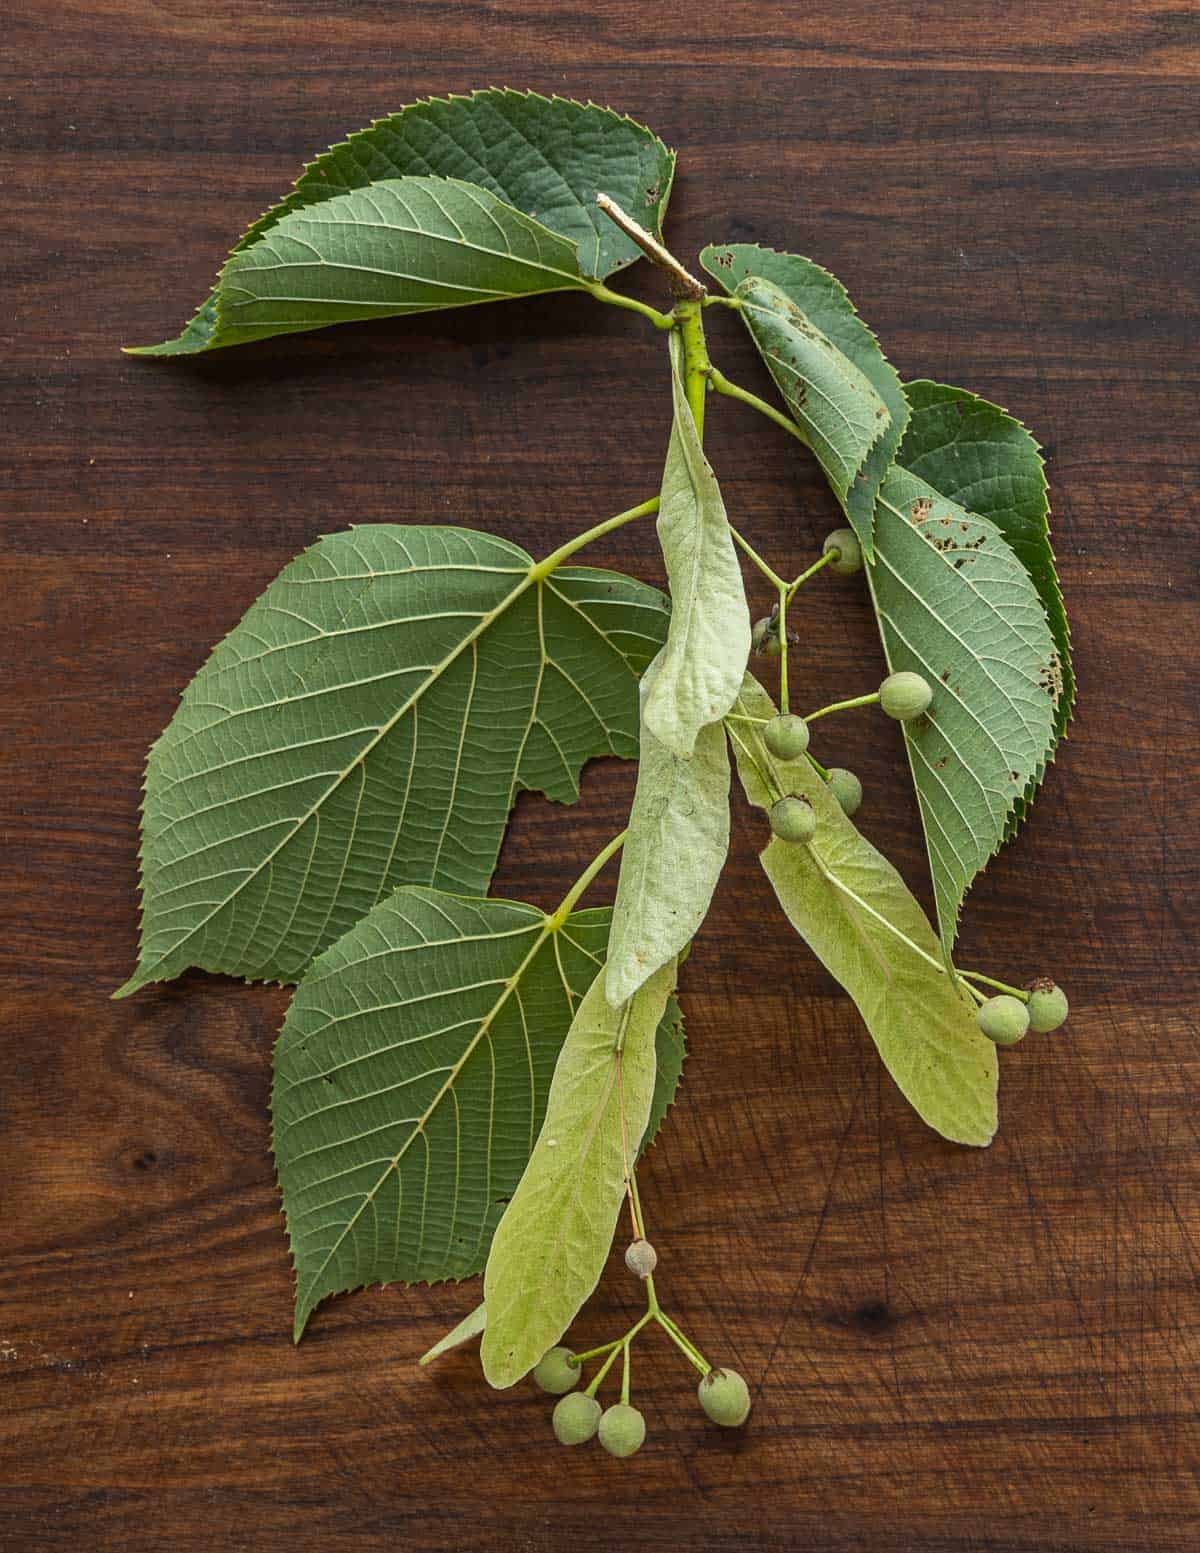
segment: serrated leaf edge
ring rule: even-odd
[[[589,99],[582,101],[555,93],[550,96],[528,89],[488,86],[461,93],[420,97],[388,114],[377,117],[342,139],[331,143],[310,161],[305,162],[285,194],[266,208],[242,233],[218,269],[209,294],[173,338],[148,346],[121,347],[124,354],[149,358],[168,357],[162,347],[183,338],[197,321],[210,311],[215,319],[209,337],[215,336],[221,326],[220,286],[230,262],[236,254],[246,251],[288,216],[319,202],[302,199],[291,202],[302,193],[300,186],[305,178],[335,153],[352,150],[357,140],[415,109],[498,96],[536,101],[550,105],[558,104],[610,114],[617,120],[645,133],[664,147],[669,161],[669,171],[655,208],[656,216],[656,235],[661,236],[662,222],[673,187],[678,153],[646,125],[627,114]],[[606,273],[614,274],[636,262],[639,256],[635,253]],[[224,348],[207,344],[195,353],[181,352],[171,354],[200,354],[203,350]],[[537,219],[522,211],[533,222]]]

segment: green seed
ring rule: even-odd
[[[1065,993],[1050,978],[1039,978],[1031,984],[1028,1008],[1030,1029],[1038,1033],[1048,1033],[1058,1029],[1068,1018],[1069,1006]]]
[[[932,689],[926,680],[918,674],[906,671],[901,671],[888,676],[880,686],[880,706],[888,716],[901,721],[911,720],[926,711],[932,700]]]
[[[831,768],[829,772],[829,789],[847,816],[854,816],[861,804],[863,791],[861,782],[852,772],[843,768]]]
[[[564,1445],[574,1445],[584,1443],[594,1436],[599,1425],[602,1411],[599,1402],[580,1391],[574,1391],[562,1397],[556,1405],[552,1417],[552,1426],[557,1440]]]
[[[725,1427],[740,1427],[746,1420],[751,1409],[751,1400],[747,1384],[739,1373],[726,1369],[713,1369],[699,1382],[698,1397],[703,1409],[711,1421]]]
[[[980,1031],[997,1045],[1006,1046],[1014,1045],[1024,1037],[1030,1026],[1029,1008],[1020,999],[1006,994],[990,997],[978,1010],[977,1018]]]
[[[809,746],[810,734],[808,725],[802,717],[794,714],[782,714],[771,719],[764,728],[763,737],[767,749],[774,758],[783,761],[796,759],[803,755]]]
[[[821,547],[824,554],[836,549],[839,558],[829,563],[829,569],[840,575],[851,575],[861,570],[863,562],[861,547],[855,534],[848,528],[841,528],[829,533]]]
[[[605,1410],[598,1425],[599,1440],[604,1449],[615,1457],[623,1458],[633,1455],[641,1446],[645,1437],[645,1424],[643,1416],[639,1410],[625,1403],[617,1403]]]
[[[571,1391],[578,1385],[580,1377],[580,1367],[573,1363],[570,1350],[562,1346],[555,1346],[546,1353],[533,1370],[533,1378],[541,1389],[551,1394],[558,1395]]]
[[[799,796],[784,796],[773,805],[769,813],[769,821],[773,833],[782,840],[790,843],[801,844],[810,842],[816,831],[816,816],[809,799]]]

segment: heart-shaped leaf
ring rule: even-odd
[[[704,249],[700,263],[728,292],[743,297],[742,316],[793,416],[805,432],[869,559],[871,555],[875,500],[882,481],[896,454],[910,413],[899,377],[882,353],[875,336],[859,316],[843,286],[834,276],[806,258],[746,244],[727,244]]]
[[[288,216],[380,181],[414,177],[452,179],[472,184],[575,245],[579,272],[600,279],[636,260],[641,251],[595,207],[596,192],[607,192],[644,226],[659,234],[674,174],[674,154],[646,128],[608,109],[528,92],[493,89],[412,104],[353,135],[309,164],[289,195],[258,219],[235,247],[234,254],[251,249]],[[238,341],[223,334],[222,303],[215,290],[177,338],[136,352],[151,355],[191,354]]]
[[[284,569],[185,690],[178,712],[149,755],[143,815],[141,954],[123,994],[192,966],[254,979],[295,980],[312,958],[400,883],[425,883],[473,895],[486,893],[514,797],[523,788],[571,803],[583,764],[595,754],[636,755],[639,675],[664,640],[668,608],[661,593],[615,573],[573,567],[542,575],[524,550],[506,541],[462,528],[379,525],[325,538]]]
[[[1051,689],[1061,684],[1055,705],[1054,738],[1008,821],[1006,838],[1012,835],[1031,803],[1058,740],[1064,735],[1075,699],[1069,630],[1049,536],[1047,486],[1039,446],[1024,425],[998,407],[963,389],[923,380],[904,385],[912,411],[897,462],[955,503],[993,522],[1032,578],[1045,612],[1058,655],[1050,670]]]
[[[925,830],[941,938],[948,956],[954,941],[960,905],[970,884],[1002,842],[1017,803],[1038,776],[1052,744],[1060,685],[1057,650],[1034,582],[994,524],[950,501],[916,476],[895,466],[881,488],[876,525],[875,559],[868,572],[889,669],[919,672],[934,689],[929,711],[902,726]]]
[[[674,414],[663,478],[657,524],[670,586],[672,613],[665,648],[643,707],[643,722],[664,747],[680,759],[691,758],[700,729],[721,719],[736,697],[749,652],[751,626],[740,567],[720,489],[703,450],[683,382],[683,346],[677,330],[669,335]]]
[[[561,922],[522,902],[462,898],[419,887],[397,890],[319,958],[299,985],[277,1044],[272,1099],[275,1156],[297,1276],[295,1330],[297,1339],[320,1299],[367,1284],[464,1278],[482,1270],[497,1222],[523,1173],[542,1121],[555,1062],[584,993],[602,969],[611,913],[608,909],[576,911]],[[673,1097],[683,1058],[681,1021],[674,1005],[657,1015],[650,1037],[651,1088],[660,1074],[646,1133],[651,1138]]]
[[[674,962],[657,971],[625,1005],[614,1010],[605,997],[601,970],[578,1008],[556,1065],[543,1123],[526,1169],[495,1234],[483,1283],[488,1316],[480,1354],[485,1378],[498,1389],[515,1384],[556,1343],[597,1285],[609,1251],[626,1188],[626,1162],[634,1157],[649,1120],[655,1081],[655,1035],[675,982]]]
[[[607,999],[614,1008],[626,1002],[659,968],[676,957],[693,938],[703,922],[728,851],[730,768],[724,728],[719,722],[700,729],[691,759],[684,760],[673,754],[643,724],[635,795],[621,859],[605,983]],[[642,682],[643,695],[651,688],[662,658],[649,666]]]
[[[811,844],[795,845],[772,838],[760,859],[788,920],[856,1004],[894,1081],[925,1122],[951,1141],[982,1146],[990,1142],[996,1130],[998,1069],[995,1047],[978,1030],[971,999],[949,975],[939,956],[939,943],[923,911],[891,864],[862,837],[808,761],[775,762],[764,746],[756,719],[771,718],[776,710],[768,694],[748,675],[736,714],[728,724],[742,782],[750,802],[765,809],[782,793],[804,794],[816,811],[817,829]]]

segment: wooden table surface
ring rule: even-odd
[[[456,3],[371,0],[16,0],[5,25],[0,135],[5,193],[0,421],[4,431],[0,1007],[0,1545],[6,1550],[564,1550],[628,1547],[937,1553],[1194,1549],[1200,1541],[1200,1056],[1195,1038],[1197,166],[1200,12],[1182,0],[887,5],[880,0]],[[883,1073],[850,1005],[781,921],[754,857],[763,826],[738,799],[733,857],[683,980],[691,1049],[682,1096],[643,1187],[669,1300],[708,1351],[747,1374],[757,1401],[744,1435],[706,1427],[669,1349],[647,1350],[637,1373],[651,1438],[633,1462],[555,1448],[540,1393],[489,1394],[467,1353],[420,1372],[413,1359],[478,1298],[476,1286],[375,1290],[328,1303],[298,1349],[290,1341],[290,1272],[267,1144],[270,1050],[288,994],[197,975],[110,1003],[135,953],[137,811],[143,756],[209,649],[286,561],[316,536],[361,521],[447,520],[508,534],[536,552],[656,489],[667,405],[661,342],[634,317],[567,296],[327,332],[174,366],[121,358],[116,346],[174,333],[234,237],[326,142],[418,96],[495,82],[597,99],[643,118],[681,151],[668,236],[685,257],[711,238],[755,239],[810,254],[842,277],[902,373],[969,385],[1027,420],[1048,446],[1058,557],[1077,642],[1080,714],[1029,825],[972,892],[963,958],[1017,978],[1050,969],[1071,992],[1070,1026],[1003,1057],[1002,1131],[989,1151],[954,1149],[922,1128]],[[837,516],[810,459],[730,403],[711,414],[710,452],[736,520],[784,564],[800,565]],[[495,890],[548,906],[621,820],[633,772],[594,766],[575,811],[521,799]],[[810,704],[874,683],[881,660],[861,588],[826,578],[809,588],[798,674]],[[837,756],[865,777],[864,827],[927,896],[916,816],[893,728],[848,716]],[[590,555],[660,581],[652,528],[642,525]],[[725,370],[763,392],[767,381],[733,320],[710,329]],[[580,1333],[605,1334],[635,1297],[615,1265]]]

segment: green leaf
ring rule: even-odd
[[[400,883],[425,883],[467,894],[486,894],[512,802],[521,788],[574,802],[581,766],[593,755],[635,756],[637,748],[637,677],[664,640],[668,607],[660,593],[616,573],[579,568],[540,575],[526,552],[507,541],[461,528],[379,525],[325,538],[288,566],[217,649],[184,693],[178,712],[149,755],[143,818],[143,929],[139,963],[122,994],[194,966],[253,979],[294,980],[313,957]]]
[[[419,1365],[424,1366],[481,1334],[486,1326],[486,1302],[481,1302],[471,1311],[449,1332],[429,1349],[418,1361]]]
[[[675,964],[662,967],[625,1005],[615,1011],[604,996],[603,973],[597,975],[580,1005],[555,1068],[544,1121],[525,1172],[495,1234],[485,1273],[484,1288],[489,1315],[481,1351],[484,1376],[497,1389],[513,1385],[556,1343],[597,1284],[607,1258],[625,1192],[626,1148],[635,1152],[649,1120],[655,1076],[655,1034],[674,984]]]
[[[995,524],[1033,580],[1049,624],[1057,655],[1048,672],[1050,689],[1058,689],[1052,742],[1010,818],[1006,835],[1011,835],[1029,806],[1059,739],[1064,735],[1072,711],[1075,689],[1070,649],[1070,635],[1049,536],[1047,486],[1039,446],[1025,427],[1003,410],[965,390],[924,380],[905,384],[912,413],[897,462],[951,500]]]
[[[740,567],[720,490],[703,450],[683,384],[683,344],[676,330],[669,335],[674,414],[661,491],[657,528],[666,563],[672,602],[672,613],[666,643],[655,680],[643,706],[643,724],[672,753],[682,759],[691,758],[700,729],[721,719],[736,697],[750,648],[750,619]]]
[[[763,688],[749,676],[729,728],[743,784],[750,802],[765,809],[779,793],[800,792],[811,800],[819,823],[812,843],[802,846],[771,839],[760,859],[789,921],[829,971],[852,997],[892,1078],[925,1122],[951,1141],[985,1146],[996,1131],[998,1067],[995,1047],[979,1032],[969,996],[951,980],[940,960],[938,941],[920,906],[890,863],[862,837],[809,764],[802,760],[781,765],[768,754],[757,728],[739,717],[770,718],[776,709]]]
[[[728,850],[730,767],[723,726],[718,723],[700,729],[692,758],[684,760],[670,752],[646,727],[642,727],[637,784],[621,861],[605,984],[606,996],[614,1009],[627,1001],[659,967],[674,960],[695,935],[704,920]],[[662,657],[652,662],[642,681],[643,695],[653,683]]]
[[[876,525],[876,556],[868,572],[889,668],[919,672],[935,688],[931,707],[902,727],[925,831],[942,942],[948,956],[955,938],[959,909],[969,885],[1003,841],[1013,809],[1040,770],[1054,737],[1057,652],[1038,593],[1029,575],[994,524],[946,499],[919,477],[895,467],[882,486]]]
[[[285,216],[251,247],[235,252],[224,266],[215,291],[215,320],[202,348],[210,350],[339,323],[457,307],[586,286],[575,245],[476,185],[440,179],[412,177],[384,181]],[[169,353],[155,347],[141,354]]]
[[[518,91],[495,89],[415,103],[355,134],[309,163],[291,193],[251,225],[233,252],[249,250],[288,216],[377,182],[408,177],[449,178],[476,185],[576,245],[582,273],[602,278],[638,259],[641,251],[595,207],[595,193],[605,191],[644,225],[659,235],[674,173],[675,155],[646,128],[605,108]],[[221,305],[214,291],[178,338],[134,353],[153,355],[189,354],[212,348],[221,326]]]
[[[805,431],[869,559],[872,553],[875,498],[896,453],[910,415],[901,381],[836,277],[806,258],[742,243],[707,247],[701,255],[702,266],[731,294],[750,295],[742,316],[794,417]]]
[[[379,905],[315,962],[297,990],[276,1047],[272,1099],[275,1156],[297,1276],[295,1334],[298,1339],[315,1305],[328,1295],[370,1284],[463,1278],[482,1270],[496,1225],[527,1164],[543,1115],[555,1062],[579,1002],[603,964],[611,913],[608,909],[575,911],[561,923],[523,902],[467,899],[424,888],[403,888]],[[661,1015],[657,1037],[658,1082],[649,1136],[670,1104],[682,1064],[681,1020],[674,1005]]]

